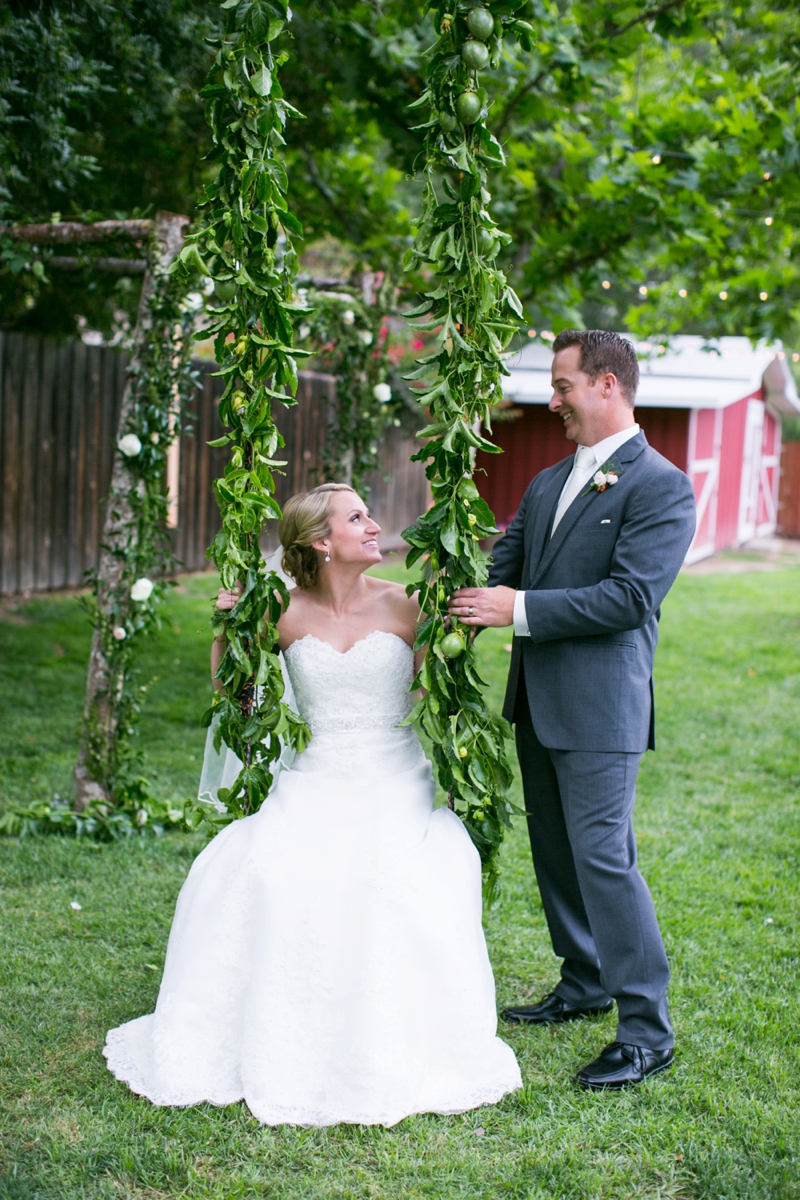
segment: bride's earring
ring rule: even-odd
[[[331,561],[330,554],[327,550],[326,552],[324,561],[327,563]]]

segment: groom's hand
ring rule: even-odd
[[[450,615],[458,618],[459,622],[468,626],[479,626],[500,627],[512,625],[514,604],[516,593],[515,589],[503,586],[484,588],[466,588],[453,592],[448,606]]]

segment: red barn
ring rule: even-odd
[[[651,445],[691,477],[698,508],[698,529],[686,561],[692,561],[776,530],[781,433],[780,415],[800,413],[800,400],[784,351],[779,347],[753,347],[747,338],[725,337],[710,343],[698,336],[675,337],[667,351],[646,343],[635,344],[640,357],[641,379],[635,414]],[[546,345],[529,344],[508,364],[512,376],[503,382],[506,405],[498,414],[492,437],[505,453],[501,456],[478,453],[478,485],[503,529],[512,520],[528,482],[537,472],[573,452],[573,445],[565,439],[561,420],[549,412],[551,351]]]

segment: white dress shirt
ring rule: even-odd
[[[593,447],[578,446],[571,471],[564,485],[558,502],[551,532],[551,537],[568,509],[577,497],[584,492],[587,484],[598,469],[603,466],[623,444],[638,434],[640,428],[637,423],[630,427],[598,442]],[[516,636],[530,636],[525,605],[525,591],[517,591],[513,611],[513,627]]]

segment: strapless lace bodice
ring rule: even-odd
[[[413,651],[399,635],[383,631],[376,631],[354,644],[346,653],[337,652],[330,644],[309,634],[291,644],[284,654],[298,710],[308,723],[314,735],[375,730],[393,730],[411,711],[413,701],[409,693],[413,677]]]

